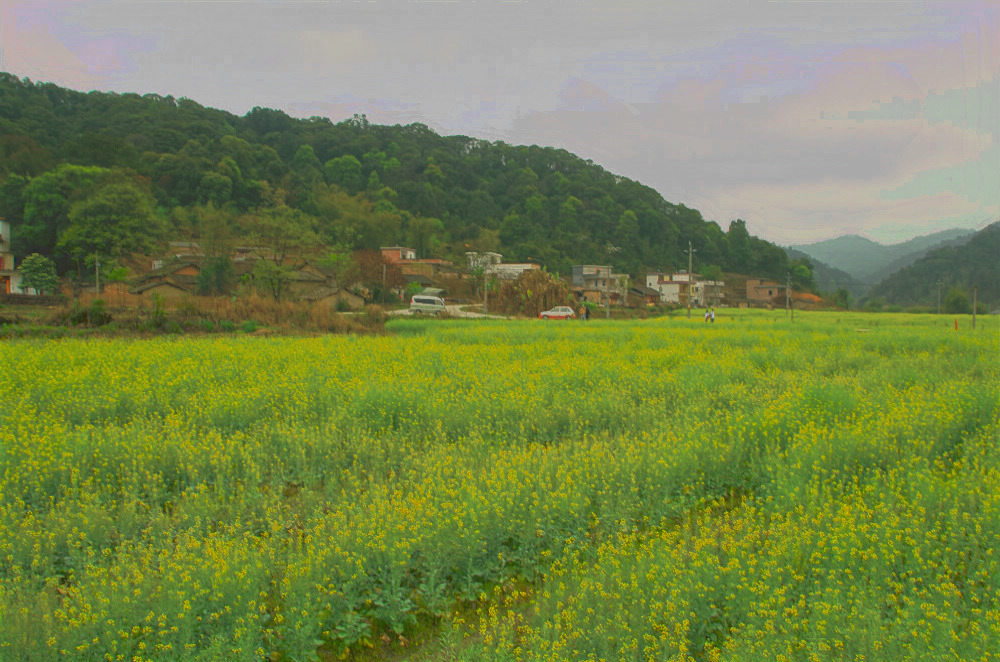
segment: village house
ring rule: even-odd
[[[392,246],[390,247],[381,247],[380,251],[384,259],[388,262],[394,264],[406,261],[413,261],[417,259],[416,250],[408,247]]]
[[[722,305],[725,299],[725,281],[703,280],[695,280],[692,286],[692,305],[703,307]]]
[[[436,258],[417,258],[416,250],[408,247],[393,246],[380,248],[381,256],[389,263],[398,266],[403,275],[422,275],[432,279],[436,278],[442,271],[451,271],[452,262]]]
[[[469,270],[481,269],[487,271],[494,266],[502,263],[502,254],[494,252],[489,252],[467,251],[465,254],[467,259]]]
[[[655,272],[646,274],[646,287],[659,292],[661,303],[665,303],[686,306],[690,297],[691,305],[699,307],[721,305],[726,301],[725,288],[725,281],[699,280],[697,274],[690,274],[684,271],[673,273]]]
[[[305,301],[314,304],[324,304],[335,310],[340,309],[357,310],[363,308],[366,300],[360,295],[342,288],[336,288],[325,285],[320,285],[303,293],[298,297],[301,301]]]
[[[579,300],[603,305],[609,303],[617,304],[625,301],[628,284],[628,274],[613,273],[610,265],[574,265],[572,269],[572,289]]]
[[[475,252],[471,251],[466,253],[470,270],[481,269],[487,274],[499,280],[515,280],[524,272],[541,269],[540,265],[533,263],[503,263],[501,254],[493,252]]]
[[[11,247],[11,228],[8,222],[0,217],[0,293],[9,294],[21,291],[16,280],[19,280],[18,275],[15,270],[14,258]]]
[[[170,241],[168,244],[168,254],[177,259],[197,257],[199,258],[204,256],[200,243],[191,241]]]
[[[540,265],[533,263],[501,263],[490,267],[487,271],[499,280],[515,280],[523,273],[540,269]]]
[[[646,274],[646,287],[659,292],[661,303],[680,305],[686,305],[692,289],[692,282],[691,275],[686,272],[671,273],[655,272]]]
[[[136,286],[129,290],[129,293],[136,295],[147,295],[151,296],[155,294],[167,299],[177,299],[185,297],[192,293],[190,290],[169,280],[150,280]]]
[[[647,306],[654,306],[660,303],[660,293],[658,290],[639,284],[630,288],[630,294],[636,299],[640,301]]]
[[[184,259],[177,259],[164,264],[164,260],[154,260],[152,270],[135,279],[129,293],[139,295],[158,294],[168,299],[178,298],[197,292],[197,283],[201,270],[200,260],[190,258]]]
[[[751,306],[755,305],[760,306],[771,306],[777,303],[783,304],[786,293],[786,286],[776,281],[756,278],[751,278],[746,281],[746,297],[747,301]]]
[[[170,242],[166,257],[152,260],[153,269],[135,278],[129,293],[137,295],[158,295],[166,299],[178,299],[199,293],[198,281],[206,260],[196,242]],[[338,307],[361,308],[364,304],[363,298],[347,290],[338,283],[332,282],[321,268],[309,264],[287,273],[286,295],[289,299],[316,302],[327,302]],[[258,252],[251,248],[235,249],[231,259],[234,279],[238,282],[252,272],[258,259]]]

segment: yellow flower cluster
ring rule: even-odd
[[[969,659],[1000,648],[1000,568],[997,564],[1000,388],[995,327],[963,333],[911,316],[864,317],[816,313],[788,322],[767,312],[721,317],[712,327],[675,319],[554,325],[531,322],[399,321],[383,337],[261,338],[256,337],[6,343],[0,349],[6,368],[0,376],[0,660],[310,659],[321,650],[334,655],[406,633],[420,619],[437,622],[463,603],[481,605],[481,621],[460,649],[485,659],[893,659],[913,651]]]

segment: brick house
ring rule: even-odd
[[[770,306],[776,303],[783,303],[786,295],[786,286],[776,281],[756,278],[751,278],[746,281],[746,296],[747,302],[751,305],[765,305]]]

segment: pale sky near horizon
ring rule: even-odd
[[[279,108],[296,117],[327,116],[336,122],[361,112],[378,124],[422,122],[438,132],[562,148],[656,189],[666,200],[695,208],[725,229],[733,218],[745,218],[752,233],[783,245],[811,242],[853,232],[889,244],[950,227],[979,228],[1000,217],[1000,0],[703,0],[698,2],[490,1],[282,0],[0,0],[0,70],[74,89],[169,94],[242,115],[255,106]]]

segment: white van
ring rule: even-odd
[[[446,312],[445,301],[437,296],[419,295],[412,296],[409,309],[411,313],[415,315],[422,314],[428,314],[439,315]]]

